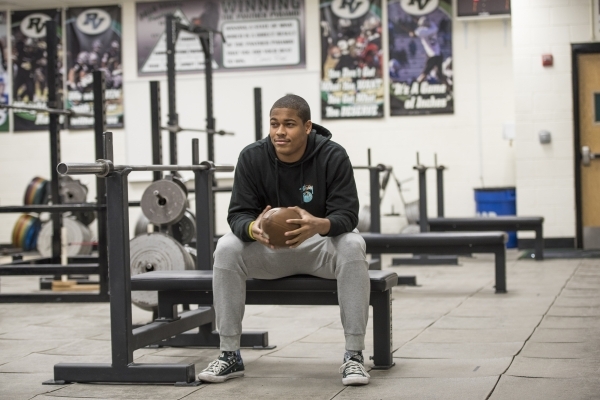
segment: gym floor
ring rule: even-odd
[[[508,253],[508,294],[495,295],[493,289],[493,260],[485,255],[459,259],[461,266],[416,267],[392,267],[400,275],[417,275],[418,287],[395,287],[393,306],[393,334],[396,366],[389,370],[371,370],[371,384],[365,387],[343,387],[338,371],[345,348],[338,307],[278,306],[248,306],[244,323],[245,330],[268,330],[270,343],[278,346],[272,350],[242,350],[247,377],[220,384],[209,384],[196,387],[175,387],[171,385],[129,385],[77,384],[46,387],[41,383],[53,377],[53,365],[60,362],[110,362],[109,304],[0,304],[0,399],[19,399],[54,400],[58,398],[129,399],[279,399],[491,399],[597,399],[600,394],[600,259],[547,260],[542,262],[518,259],[519,253],[511,249]],[[176,348],[148,348],[135,351],[136,363],[195,363],[198,372],[217,356],[218,349]],[[0,288],[3,293],[20,292],[36,287],[37,279],[33,277],[3,277]],[[146,323],[151,314],[133,306],[134,323]],[[368,332],[366,357],[372,349],[372,335]],[[384,258],[384,265],[390,265],[390,256]]]

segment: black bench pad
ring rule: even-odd
[[[530,230],[534,230],[542,225],[544,221],[544,217],[529,217],[507,216],[499,216],[495,217],[482,217],[460,218],[429,218],[428,222],[432,231],[445,230],[492,230],[507,229]]]
[[[365,240],[368,254],[376,251],[370,251],[370,247],[377,248],[378,251],[382,247],[389,247],[392,254],[394,248],[419,247],[451,246],[455,245],[459,246],[501,244],[505,244],[507,240],[507,235],[503,232],[473,232],[471,233],[438,232],[434,233],[396,234],[388,234],[366,233],[361,234]]]
[[[213,272],[205,270],[182,270],[180,271],[154,271],[136,275],[131,277],[131,290],[173,290],[212,291]],[[328,292],[337,291],[337,280],[325,279],[307,275],[296,275],[278,279],[270,280],[247,279],[247,291],[305,291],[309,292],[322,291]],[[371,291],[382,292],[389,290],[397,285],[397,273],[390,271],[370,270]]]

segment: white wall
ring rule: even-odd
[[[571,43],[589,42],[592,38],[592,2],[588,0],[521,0],[512,2],[513,12],[512,24],[516,113],[516,160],[517,210],[520,215],[541,215],[545,217],[544,234],[548,237],[574,237],[576,224],[575,209],[572,89],[571,72]],[[537,135],[542,128],[552,133],[552,144],[540,145]],[[554,67],[542,67],[542,54],[553,54]]]
[[[258,72],[214,73],[214,104],[217,128],[235,131],[235,137],[215,137],[216,161],[222,163],[235,163],[239,151],[254,139],[252,88],[263,87],[263,125],[266,129],[270,105],[284,94],[293,92],[303,96],[313,105],[313,120],[330,128],[335,140],[346,148],[354,164],[367,164],[367,148],[371,148],[373,162],[391,164],[400,179],[415,178],[406,184],[405,198],[409,201],[418,197],[416,174],[411,168],[415,163],[415,153],[420,151],[422,163],[432,165],[435,152],[440,162],[449,168],[446,174],[446,215],[451,216],[474,216],[473,187],[515,185],[515,145],[502,139],[503,124],[515,120],[515,107],[512,62],[511,21],[494,20],[464,23],[455,21],[453,32],[455,99],[455,113],[450,115],[407,117],[388,117],[377,120],[320,121],[319,86],[320,66],[318,1],[306,0],[307,69]],[[115,132],[115,158],[118,163],[150,162],[149,80],[157,78],[138,77],[135,42],[135,2],[129,0],[123,4],[123,30],[125,130]],[[25,186],[34,175],[49,176],[47,133],[0,134],[0,205],[21,204]],[[204,126],[204,76],[200,74],[181,75],[177,79],[177,103],[181,126]],[[62,133],[63,161],[85,161],[94,159],[92,132],[66,131]],[[228,197],[221,194],[217,197],[217,230],[222,233],[227,230],[225,219]],[[9,243],[13,222],[18,215],[0,215],[0,243]],[[389,186],[381,211],[388,213],[393,203],[396,211],[400,209],[399,198],[393,187]],[[356,176],[361,202],[368,199],[368,174],[360,171]],[[429,171],[429,213],[435,214],[435,172]],[[189,151],[182,150],[190,141],[191,135],[180,134],[181,163],[189,162]],[[131,184],[130,199],[138,199],[147,183],[141,182]],[[162,78],[163,102],[163,117],[166,122],[166,81]],[[201,159],[205,157],[205,136],[198,134],[201,145]],[[83,177],[92,184],[93,178]],[[14,168],[17,163],[22,169]]]

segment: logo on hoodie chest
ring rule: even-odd
[[[298,190],[302,191],[303,197],[303,202],[305,203],[309,203],[313,198],[313,193],[314,193],[313,189],[313,185],[304,185]]]

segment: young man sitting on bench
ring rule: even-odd
[[[200,381],[221,382],[244,375],[244,366],[239,350],[245,304],[246,278],[274,279],[297,274],[307,274],[328,279],[336,279],[342,324],[344,329],[346,349],[340,371],[344,385],[364,385],[369,383],[362,353],[368,316],[370,281],[363,238],[356,232],[359,204],[352,166],[344,148],[331,140],[332,134],[322,126],[311,123],[310,107],[302,97],[289,94],[276,101],[270,111],[270,135],[246,147],[240,154],[236,169],[228,219],[232,231],[219,240],[214,254],[213,281],[214,303],[220,340],[221,355],[197,376]],[[260,220],[271,207],[293,207],[301,217],[287,221],[301,226],[297,229],[288,232],[287,248],[275,248],[263,234]]]

